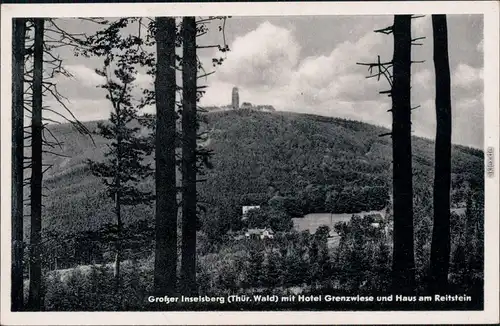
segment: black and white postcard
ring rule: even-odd
[[[499,3],[494,1],[421,3],[407,2],[284,3],[130,3],[2,5],[1,206],[2,254],[1,323],[6,325],[151,324],[369,324],[491,323],[499,321]]]

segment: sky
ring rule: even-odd
[[[390,61],[392,57],[393,37],[372,31],[392,25],[393,16],[358,16],[286,16],[232,17],[227,20],[225,32],[226,41],[230,49],[222,65],[215,68],[215,73],[201,80],[199,84],[208,85],[207,91],[200,104],[205,106],[230,104],[232,87],[239,87],[240,102],[250,102],[254,104],[269,104],[280,110],[348,118],[387,127],[391,126],[390,98],[377,92],[388,89],[387,80],[365,79],[368,74],[367,68],[356,63],[361,62],[373,62],[379,54],[382,61]],[[483,95],[483,15],[448,15],[449,52],[452,84],[452,142],[479,148],[483,147],[484,104]],[[412,105],[421,107],[412,111],[413,135],[434,138],[436,126],[434,100],[435,95],[432,35],[432,23],[429,15],[422,18],[412,20],[412,37],[425,37],[421,46],[412,46],[412,60],[425,62],[412,64]],[[80,120],[84,121],[108,118],[111,107],[98,87],[104,81],[93,71],[102,65],[100,59],[93,58],[75,57],[69,49],[58,50],[73,78],[58,77],[59,90],[69,99],[69,107]],[[69,31],[92,32],[93,28],[89,23],[66,18],[59,24]],[[210,32],[197,40],[200,45],[218,44],[222,42],[222,35],[214,24]],[[207,71],[213,70],[211,62],[212,57],[220,56],[215,49],[200,50],[199,55]],[[137,87],[151,87],[152,79],[143,73],[137,77]]]

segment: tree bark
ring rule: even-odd
[[[42,189],[42,103],[43,61],[43,49],[44,19],[36,18],[34,21],[35,28],[34,51],[33,90],[32,119],[32,161],[30,201],[31,211],[30,255],[30,282],[28,302],[28,306],[29,310],[37,311],[41,309],[41,254],[40,250],[41,240]]]
[[[392,105],[393,121],[392,125],[393,165],[393,194],[394,216],[394,241],[393,264],[393,291],[404,294],[415,292],[415,272],[413,230],[413,200],[412,177],[411,130],[411,112],[410,91],[411,69],[411,15],[395,15],[393,28],[394,40],[393,72]]]
[[[434,51],[434,61],[436,81],[436,96],[435,100],[436,112],[435,170],[433,199],[434,215],[434,220],[432,237],[430,267],[430,287],[433,293],[443,293],[447,291],[450,253],[450,194],[451,172],[451,140],[452,124],[451,101],[451,83],[448,50],[447,26],[446,15],[432,15]]]
[[[155,90],[157,116],[156,125],[156,173],[156,210],[155,219],[156,241],[155,256],[154,279],[155,289],[159,295],[175,295],[177,291],[177,202],[176,175],[176,159],[175,154],[176,146],[176,105],[175,100],[176,94],[175,47],[176,29],[175,18],[159,17],[155,19],[157,29],[156,36],[157,56]]]
[[[11,282],[12,282],[11,295],[11,311],[19,311],[23,309],[24,292],[23,291],[23,192],[24,173],[23,175],[24,151],[24,71],[25,37],[26,21],[21,18],[14,18],[13,22],[12,39],[13,37],[12,54],[12,207],[11,228],[12,235]]]
[[[197,218],[196,207],[197,203],[196,182],[196,154],[197,122],[196,110],[197,102],[197,68],[196,45],[196,24],[195,17],[184,17],[182,24],[183,54],[182,68],[183,90],[182,131],[183,136],[182,147],[182,239],[181,278],[183,295],[193,295],[197,292],[196,275],[196,234]]]
[[[125,128],[119,102],[118,102],[115,107],[117,118],[117,143],[115,185],[116,189],[115,196],[115,213],[117,220],[117,232],[116,245],[115,268],[114,272],[115,280],[115,290],[118,297],[116,310],[119,310],[121,306],[121,301],[122,297],[121,292],[121,272],[120,270],[122,250],[122,230],[121,207],[121,197],[122,193],[121,180],[122,171],[121,164],[123,158],[122,153],[122,136]]]

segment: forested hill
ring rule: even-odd
[[[288,214],[296,216],[311,212],[349,212],[380,208],[385,205],[391,184],[391,137],[378,137],[389,130],[364,123],[334,118],[285,112],[260,112],[241,110],[209,113],[204,115],[209,138],[203,145],[213,150],[212,168],[198,178],[207,180],[199,184],[200,201],[207,209],[200,211],[200,218],[204,228],[221,231],[238,227],[242,205],[265,205],[272,198],[289,199]],[[89,137],[80,135],[68,125],[51,126],[52,131],[57,138],[64,143],[62,153],[69,158],[46,155],[45,162],[55,165],[46,175],[44,183],[50,190],[44,190],[44,229],[62,232],[95,229],[106,223],[113,223],[112,202],[106,196],[102,182],[91,175],[85,163],[87,159],[102,160],[107,142],[98,135],[93,135],[95,147]],[[483,183],[483,151],[459,146],[453,146],[452,157],[453,183],[453,203],[464,202],[464,194],[469,182]],[[417,193],[431,194],[434,145],[430,140],[415,137],[413,141],[414,182]],[[141,219],[153,220],[154,207],[124,207],[124,221],[129,222]],[[154,180],[147,180],[144,186],[153,189]],[[88,122],[87,125],[91,131],[96,129],[96,122]]]

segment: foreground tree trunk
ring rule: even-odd
[[[42,193],[42,101],[43,53],[44,19],[34,19],[35,36],[34,43],[33,93],[32,116],[32,124],[31,128],[32,136],[32,161],[30,201],[31,211],[30,255],[30,280],[28,304],[28,309],[34,311],[41,310],[41,258],[40,254],[41,236]]]
[[[196,207],[197,203],[196,184],[196,154],[197,122],[196,110],[197,102],[197,68],[196,45],[196,24],[195,17],[184,17],[182,24],[183,54],[182,68],[183,90],[182,131],[183,136],[182,141],[182,246],[181,269],[181,290],[184,295],[193,295],[197,292],[196,275],[196,236],[197,216]]]
[[[117,304],[117,311],[121,308],[122,299],[121,286],[121,273],[120,266],[121,268],[122,245],[122,220],[121,215],[122,193],[123,190],[122,185],[122,176],[124,172],[122,168],[123,154],[123,137],[125,126],[122,115],[120,102],[116,102],[114,105],[116,114],[117,124],[116,147],[115,177],[114,184],[116,188],[115,197],[115,210],[117,231],[116,246],[116,253],[114,266],[115,286],[115,292],[118,297]]]
[[[412,175],[411,128],[411,114],[410,91],[411,69],[411,15],[395,15],[393,30],[394,38],[393,74],[392,101],[392,107],[393,121],[392,125],[393,149],[393,194],[394,216],[394,240],[393,263],[393,291],[400,293],[413,293],[415,288],[415,272],[413,230],[413,200]]]
[[[156,206],[155,222],[156,240],[154,278],[155,289],[159,295],[175,295],[177,290],[177,205],[175,141],[176,143],[176,106],[175,99],[176,95],[175,48],[176,29],[175,18],[159,17],[156,20],[156,37],[157,55],[155,88],[157,119],[156,124]]]
[[[433,199],[434,217],[431,250],[430,267],[430,290],[434,293],[445,293],[447,289],[450,252],[450,194],[451,172],[451,138],[452,126],[450,72],[448,52],[447,23],[445,15],[432,15],[434,51],[434,61],[436,81],[436,96],[435,100],[436,114],[435,169]]]
[[[17,17],[13,21],[12,40],[13,38],[12,53],[12,205],[11,228],[12,236],[11,281],[11,311],[22,311],[24,298],[23,285],[23,187],[24,177],[23,173],[24,153],[24,68],[25,38],[26,20]]]

